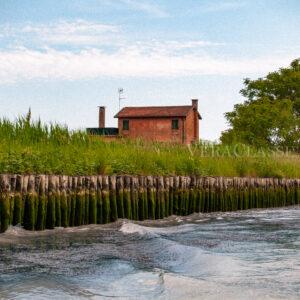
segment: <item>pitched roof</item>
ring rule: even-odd
[[[186,117],[189,112],[194,108],[190,105],[191,106],[159,106],[137,107],[125,107],[120,110],[114,117],[117,118],[139,118],[160,117]],[[199,115],[199,119],[201,119],[200,113]]]

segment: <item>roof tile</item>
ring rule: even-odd
[[[118,112],[115,116],[115,118],[137,118],[158,117],[183,117],[187,116],[187,115],[192,108],[192,106],[151,106],[147,107],[125,107]]]

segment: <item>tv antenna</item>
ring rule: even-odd
[[[122,93],[124,93],[124,89],[122,88],[118,88],[119,102],[119,110],[120,112],[121,104],[121,100],[124,99],[126,98],[121,96],[124,94]]]

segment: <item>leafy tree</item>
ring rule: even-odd
[[[227,120],[231,127],[229,130],[222,132],[221,141],[227,144],[229,143],[240,142],[260,147],[273,147],[275,146],[299,148],[300,142],[300,59],[293,61],[289,68],[283,68],[278,71],[270,73],[264,78],[260,78],[256,80],[244,79],[245,87],[239,92],[248,99],[242,104],[238,104],[234,106],[234,110],[225,114]]]

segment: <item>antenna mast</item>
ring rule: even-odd
[[[120,112],[121,104],[121,100],[124,99],[126,98],[121,96],[124,94],[122,93],[124,93],[124,89],[122,88],[118,88],[119,102],[119,110]]]

